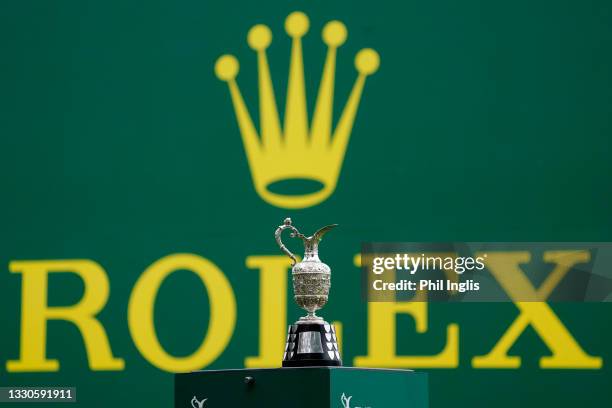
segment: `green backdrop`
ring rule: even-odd
[[[612,4],[607,1],[332,1],[269,1],[236,3],[215,1],[79,1],[4,2],[0,7],[0,190],[0,385],[75,385],[83,407],[125,406],[166,407],[172,403],[172,375],[154,367],[138,352],[127,327],[127,303],[134,284],[149,265],[170,253],[194,253],[213,261],[230,280],[239,309],[235,331],[227,349],[208,368],[239,368],[258,351],[258,273],[244,266],[247,255],[278,255],[272,233],[286,215],[308,232],[333,221],[341,225],[326,238],[323,259],[334,269],[332,295],[323,316],[344,322],[344,363],[367,353],[367,308],[360,298],[359,270],[352,263],[362,241],[611,241],[612,27]],[[319,35],[324,23],[334,18],[345,22],[350,36],[338,55],[335,112],[340,112],[356,76],[352,58],[361,47],[374,47],[382,57],[379,71],[368,78],[336,190],[330,198],[315,207],[289,211],[266,204],[255,192],[226,85],[216,78],[212,69],[218,56],[230,52],[241,61],[240,87],[257,123],[257,73],[255,56],[246,43],[246,31],[257,22],[270,25],[275,39],[268,53],[280,107],[284,104],[290,44],[282,29],[285,16],[298,9],[308,14],[312,27],[303,44],[310,113],[326,52]],[[605,360],[601,370],[543,370],[537,361],[550,352],[533,329],[528,328],[511,350],[524,359],[519,370],[484,370],[471,367],[471,357],[488,353],[519,312],[513,304],[429,304],[429,331],[419,335],[410,316],[398,316],[398,354],[433,355],[443,348],[448,323],[460,325],[459,368],[430,370],[431,406],[604,406],[610,398],[612,343],[612,310],[609,304],[553,304],[553,308],[584,350]],[[100,316],[115,356],[125,359],[125,371],[90,371],[81,333],[70,322],[48,322],[47,355],[61,361],[58,373],[8,373],[4,362],[19,358],[21,275],[8,273],[11,260],[91,258],[103,267],[110,281],[110,297]],[[158,338],[170,354],[187,356],[197,348],[206,332],[209,313],[206,291],[195,274],[180,270],[165,281],[154,306]],[[74,274],[56,274],[49,279],[49,305],[73,305],[83,295],[83,284]],[[294,320],[300,313],[290,300],[288,319]]]

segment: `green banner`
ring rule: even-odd
[[[338,326],[344,363],[351,367],[412,368],[429,373],[431,407],[604,406],[610,398],[612,326],[610,303],[491,303],[363,302],[359,251],[362,242],[612,242],[611,198],[612,5],[606,1],[569,2],[413,1],[276,1],[231,3],[212,1],[79,1],[4,2],[0,7],[1,62],[0,67],[0,185],[3,191],[0,215],[0,387],[76,387],[77,404],[88,407],[169,407],[173,400],[173,372],[207,369],[279,367],[287,326],[303,314],[293,302],[288,259],[279,252],[272,233],[287,216],[307,234],[330,222],[340,225],[326,237],[320,256],[332,269],[331,299],[321,314]],[[504,263],[519,268],[554,259],[544,252],[509,252]],[[545,301],[563,281],[542,277],[532,287]]]

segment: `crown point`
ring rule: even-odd
[[[215,64],[215,74],[220,80],[227,81],[233,80],[237,76],[239,69],[239,63],[237,59],[232,55],[226,54],[218,58]]]
[[[307,16],[302,12],[297,11],[292,13],[286,18],[285,25],[285,29],[288,35],[292,37],[301,37],[305,35],[309,28],[309,20]]]
[[[326,45],[333,47],[337,47],[341,45],[346,41],[347,35],[347,31],[345,26],[342,22],[338,21],[329,21],[325,26],[322,33],[323,39]]]
[[[259,24],[252,27],[249,31],[247,37],[247,41],[249,45],[252,49],[257,51],[264,50],[270,45],[272,38],[272,34],[270,28],[262,24]]]
[[[357,71],[361,74],[368,75],[372,74],[378,70],[380,63],[380,59],[379,55],[375,50],[368,48],[359,51],[356,56],[355,60],[355,64]]]

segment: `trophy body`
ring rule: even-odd
[[[302,308],[307,311],[307,315],[301,318],[295,323],[289,326],[285,350],[283,357],[282,367],[326,366],[342,366],[335,328],[315,313],[327,303],[331,282],[331,269],[318,258],[318,247],[323,235],[337,225],[330,225],[322,228],[310,237],[304,236],[291,224],[291,220],[287,218],[282,225],[277,228],[275,235],[277,242],[282,250],[292,259],[292,277],[295,301]],[[292,231],[291,236],[302,239],[305,249],[303,260],[297,264],[296,258],[285,246],[281,240],[281,234],[286,228]]]

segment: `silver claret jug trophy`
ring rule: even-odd
[[[319,244],[323,236],[338,224],[329,225],[322,228],[309,237],[302,234],[293,226],[290,218],[286,218],[283,224],[276,229],[275,237],[280,249],[292,259],[292,277],[295,301],[302,308],[307,311],[307,315],[301,318],[293,324],[289,326],[282,366],[287,367],[326,366],[338,366],[342,365],[334,326],[315,314],[320,309],[327,303],[330,286],[331,269],[319,259],[318,252]],[[287,229],[291,230],[290,236],[300,238],[304,245],[304,256],[302,261],[298,263],[294,254],[290,252],[282,242],[281,238],[282,232]]]

